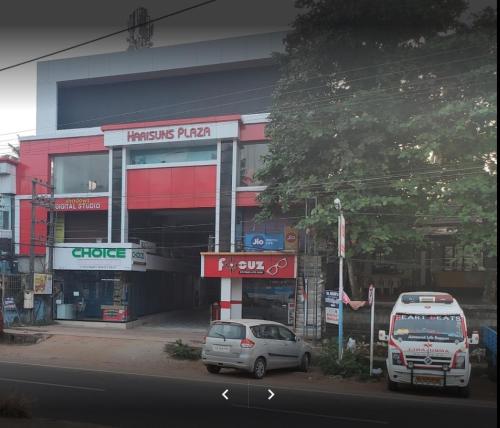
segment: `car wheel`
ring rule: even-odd
[[[470,396],[470,386],[468,385],[464,387],[458,387],[458,393],[459,397],[464,398],[469,398]]]
[[[307,353],[305,353],[302,358],[301,360],[300,369],[303,372],[308,372],[309,370],[311,358],[309,354]]]
[[[266,372],[266,362],[264,358],[260,357],[255,361],[253,371],[252,373],[254,378],[258,379],[262,379],[265,376]]]
[[[220,373],[221,367],[213,365],[207,365],[206,367],[208,372],[213,374],[217,374]]]
[[[397,382],[392,381],[388,375],[387,378],[387,386],[388,390],[393,391],[398,391],[399,387]]]

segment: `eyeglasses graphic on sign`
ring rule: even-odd
[[[274,276],[275,275],[279,272],[279,270],[283,269],[288,266],[288,262],[286,258],[282,258],[275,264],[269,267],[266,272],[270,275]]]

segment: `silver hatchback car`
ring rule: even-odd
[[[293,333],[289,328],[282,324],[264,320],[240,319],[242,320],[218,321],[213,321],[205,341],[202,352],[202,361],[210,373],[219,373],[222,368],[234,368],[252,373],[255,378],[259,379],[263,378],[267,370],[290,367],[296,367],[304,371],[308,371],[311,360],[311,346]]]

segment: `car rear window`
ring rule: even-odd
[[[245,339],[246,335],[246,331],[245,326],[240,324],[234,323],[217,323],[213,324],[208,333],[208,337],[214,338],[237,339]]]

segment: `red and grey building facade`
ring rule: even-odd
[[[298,238],[286,218],[256,224],[254,216],[259,210],[258,194],[265,188],[252,177],[267,149],[266,128],[271,91],[279,73],[270,53],[282,50],[282,33],[272,33],[238,38],[40,63],[38,69],[37,136],[22,138],[16,180],[14,244],[21,271],[27,272],[32,220],[32,179],[37,179],[55,185],[55,229],[53,293],[55,318],[67,320],[128,321],[150,314],[176,309],[191,309],[219,302],[222,319],[259,316],[293,324],[296,296]],[[37,270],[43,270],[47,255],[47,209],[39,206],[35,212]]]

